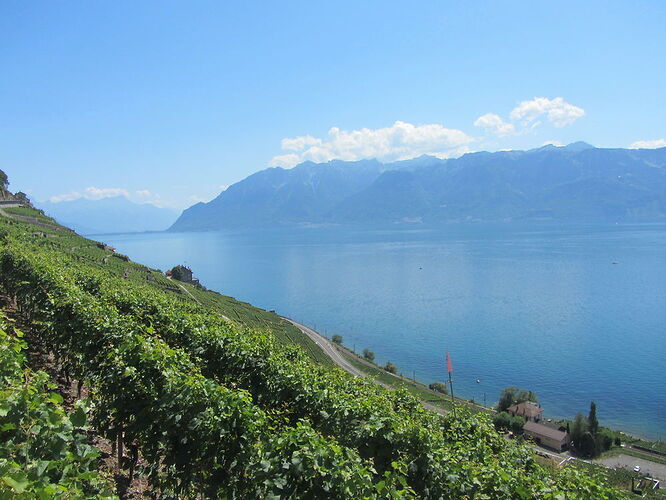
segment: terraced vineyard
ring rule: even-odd
[[[81,403],[68,415],[62,406],[63,398],[57,393],[51,391],[53,385],[45,372],[34,372],[27,367],[25,352],[27,346],[20,331],[8,328],[4,320],[0,324],[0,382],[3,386],[0,395],[0,498],[76,498],[80,497],[113,498],[113,488],[110,479],[98,473],[100,452],[87,443],[87,409]]]
[[[277,316],[215,293],[173,282],[156,271],[134,263],[97,243],[56,228],[48,230],[14,219],[0,218],[0,290],[35,336],[52,348],[58,368],[90,389],[91,424],[95,432],[139,454],[150,465],[145,473],[154,489],[164,496],[226,498],[622,498],[624,494],[604,485],[600,477],[575,468],[548,471],[536,463],[530,451],[498,435],[485,415],[460,413],[443,417],[424,410],[416,399],[405,391],[389,391],[335,368],[309,339]],[[6,481],[0,490],[11,492],[16,487]]]

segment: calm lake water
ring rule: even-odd
[[[349,347],[373,349],[380,364],[390,359],[406,375],[427,383],[445,378],[444,352],[449,349],[454,367],[454,389],[459,396],[495,403],[502,388],[512,385],[536,391],[547,417],[572,417],[578,412],[587,413],[594,399],[601,423],[649,438],[666,440],[666,225],[469,225],[413,229],[314,228],[200,233],[165,233],[93,236],[112,245],[136,261],[163,270],[185,262],[206,287],[293,318],[330,335],[340,333]]]

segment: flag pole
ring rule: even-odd
[[[449,381],[451,398],[452,404],[452,411],[455,418],[455,403],[453,390],[452,379],[452,375],[451,375],[453,371],[452,364],[449,353],[450,352],[446,351],[446,358],[448,377]]]

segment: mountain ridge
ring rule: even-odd
[[[337,160],[319,164],[305,162],[289,170],[276,167],[260,171],[233,185],[209,203],[200,203],[185,210],[169,230],[185,231],[282,225],[369,223],[444,222],[539,219],[595,221],[651,221],[666,220],[666,148],[652,150],[644,149],[598,148],[580,141],[564,146],[549,145],[526,151],[474,152],[455,159],[440,159],[429,156],[391,163],[368,160],[349,162]]]

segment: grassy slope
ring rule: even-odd
[[[185,302],[196,301],[202,305],[225,316],[234,322],[250,327],[268,330],[282,343],[301,345],[313,361],[325,366],[333,366],[333,362],[323,352],[308,336],[276,314],[212,291],[198,288],[188,284],[173,281],[165,277],[161,272],[130,261],[124,256],[99,247],[98,242],[76,235],[35,209],[22,207],[5,209],[8,214],[33,217],[42,222],[62,227],[63,231],[33,225],[35,233],[42,233],[50,244],[60,247],[63,251],[122,276],[129,280],[162,290]],[[21,220],[21,224],[29,225],[26,220]]]
[[[39,211],[35,209],[27,207],[10,207],[2,209],[8,214],[21,216],[34,217],[43,222],[50,223],[54,223],[53,219],[50,218]]]
[[[452,404],[450,396],[437,393],[431,390],[426,386],[405,376],[395,375],[389,373],[381,367],[362,358],[343,346],[337,349],[349,360],[349,362],[377,382],[395,389],[403,388],[419,399],[441,409],[448,410],[452,409]],[[456,405],[463,405],[473,413],[481,411],[492,413],[492,410],[484,408],[469,401],[455,397]]]

